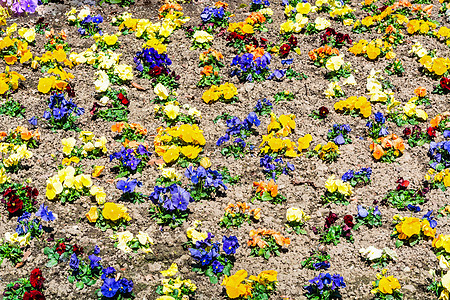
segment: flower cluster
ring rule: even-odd
[[[322,197],[323,202],[327,203],[331,202],[334,203],[347,204],[349,203],[348,199],[353,193],[352,185],[348,182],[344,181],[340,179],[335,179],[335,175],[331,175],[325,183],[326,192]]]
[[[369,42],[366,40],[362,39],[357,43],[347,50],[355,55],[362,55],[366,57],[371,60],[375,60],[379,57],[384,57],[387,59],[391,59],[395,58],[395,54],[392,50],[392,45],[389,43],[380,39],[376,39]]]
[[[118,122],[111,126],[111,131],[113,132],[117,132],[117,134],[121,136],[120,140],[123,142],[132,141],[143,141],[148,131],[143,126],[138,123],[137,123]]]
[[[218,283],[219,277],[223,275],[230,276],[230,272],[233,267],[235,259],[234,260],[234,255],[240,246],[236,236],[231,236],[229,237],[223,236],[222,241],[222,249],[223,253],[221,253],[221,246],[220,242],[212,242],[213,235],[208,231],[207,236],[204,240],[196,241],[189,250],[191,257],[195,260],[195,264],[192,270],[198,273],[203,274],[209,277],[211,283]]]
[[[264,183],[263,181],[259,182],[253,182],[253,187],[257,188],[255,192],[255,197],[251,199],[252,203],[255,199],[257,199],[261,201],[268,201],[275,204],[281,204],[284,200],[285,202],[286,198],[280,194],[278,192],[278,186],[272,178],[268,183]]]
[[[125,278],[120,278],[120,274],[116,274],[116,270],[112,267],[107,268],[102,270],[101,279],[103,280],[103,284],[98,292],[100,292],[102,296],[108,299],[133,299],[134,297],[132,292],[134,285],[133,281]],[[92,265],[92,259],[91,262]]]
[[[308,220],[310,220],[311,217],[305,214],[304,211],[296,207],[290,207],[286,212],[286,220],[287,218],[286,227],[288,232],[293,231],[297,233],[298,234],[306,234],[306,230],[302,228]]]
[[[305,268],[312,270],[325,270],[329,269],[331,265],[329,261],[330,260],[330,256],[324,249],[320,250],[310,251],[310,256],[301,262],[302,267]]]
[[[341,298],[339,290],[341,288],[345,288],[346,285],[342,276],[338,274],[320,273],[318,276],[308,281],[310,284],[304,287],[308,299],[328,299]]]
[[[295,168],[293,164],[289,162],[284,163],[283,159],[281,158],[275,158],[272,156],[266,154],[264,157],[260,158],[260,167],[264,168],[263,172],[265,173],[266,178],[270,179],[277,180],[278,176],[282,174],[286,175],[290,175],[290,172],[295,170]]]
[[[203,135],[203,131],[197,125],[183,124],[183,125],[171,127],[164,129],[161,127],[157,129],[157,135],[154,140],[155,152],[163,158],[164,162],[168,164],[179,161],[182,166],[187,167],[188,162],[195,162],[200,160],[198,156],[203,151],[202,147],[205,145],[206,141]]]
[[[93,115],[106,121],[124,122],[128,122],[128,116],[129,112],[128,108],[130,101],[127,97],[127,92],[123,89],[118,91],[108,88],[106,91],[97,96],[98,102],[94,102],[93,106],[90,111],[91,115]]]
[[[260,228],[256,230],[251,230],[249,234],[250,240],[246,243],[251,249],[251,255],[264,257],[267,261],[271,255],[279,256],[281,253],[281,251],[289,246],[291,242],[289,238],[284,237],[281,233],[273,230]]]
[[[245,155],[247,143],[244,141],[256,133],[256,129],[252,126],[258,127],[261,123],[257,116],[255,112],[250,112],[248,116],[242,121],[237,117],[226,117],[226,123],[227,129],[225,135],[219,138],[217,142],[216,141],[216,146],[221,146],[221,145],[230,141],[233,139],[232,143],[229,144],[222,148],[221,152],[225,157],[232,156],[236,159],[241,158]]]
[[[70,25],[74,25],[74,26],[78,27],[78,32],[83,36],[92,36],[97,33],[102,34],[101,28],[99,26],[103,21],[103,17],[100,15],[95,16],[91,16],[91,12],[89,8],[84,8],[78,11],[73,7],[67,14],[66,12],[67,19]]]
[[[192,199],[196,201],[213,198],[219,191],[219,187],[221,187],[225,190],[227,190],[227,187],[224,183],[222,174],[216,170],[212,170],[209,168],[205,169],[202,165],[195,169],[190,165],[186,170],[184,175],[190,180],[190,187],[189,191],[191,195]]]
[[[375,263],[371,266],[375,268],[381,267],[382,268],[386,266],[390,260],[397,261],[398,257],[397,253],[393,250],[386,247],[382,249],[379,249],[373,246],[370,246],[366,248],[361,248],[359,251],[360,253],[363,257],[365,259],[370,263],[374,262]]]
[[[181,107],[177,100],[172,102],[167,102],[163,105],[155,105],[154,110],[155,118],[164,120],[168,126],[172,126],[179,122],[191,124],[199,123],[199,119],[201,118],[201,113],[197,109],[186,104]],[[182,112],[180,108],[183,108],[187,112]]]
[[[9,67],[5,67],[5,72],[1,73],[0,74],[0,95],[10,94],[11,93],[19,88],[19,80],[24,81],[25,81],[25,77],[22,75],[14,71],[9,71]]]
[[[370,144],[370,149],[374,158],[383,162],[393,162],[398,157],[404,153],[405,147],[403,139],[395,134],[391,134],[384,137],[377,138],[374,142]]]
[[[397,238],[396,243],[396,247],[399,247],[405,244],[412,246],[422,240],[431,240],[435,238],[436,232],[436,224],[435,220],[433,225],[427,218],[420,219],[415,217],[404,217],[397,215],[394,218],[394,223],[395,227],[392,236]]]
[[[238,99],[237,95],[238,95],[237,89],[233,83],[225,83],[219,86],[213,85],[207,90],[203,93],[202,98],[205,103],[207,103],[219,101],[225,102],[227,103],[237,101]]]
[[[106,149],[107,140],[105,136],[95,139],[93,132],[87,131],[81,131],[79,135],[79,140],[84,144],[81,146],[76,146],[76,141],[74,137],[66,138],[62,139],[61,142],[63,146],[63,155],[69,158],[73,157],[82,158],[84,157],[91,158],[101,157],[107,153],[107,147]]]
[[[399,209],[403,209],[411,205],[416,205],[423,204],[426,200],[425,195],[429,192],[429,188],[425,187],[421,188],[417,188],[416,190],[408,189],[410,182],[407,180],[402,179],[404,178],[399,178],[396,182],[398,184],[395,190],[389,191],[387,195],[383,199],[381,203],[386,204],[388,203],[393,206]]]
[[[154,243],[147,233],[141,231],[135,236],[129,231],[123,231],[125,232],[120,232],[113,235],[110,239],[117,241],[115,244],[116,247],[125,253],[129,253],[133,251],[138,251],[139,249],[144,253],[152,253],[152,249],[149,247]]]
[[[27,160],[33,157],[33,153],[28,149],[27,144],[18,145],[11,143],[0,142],[0,152],[2,155],[2,159],[0,164],[1,168],[3,168],[10,172],[16,172],[22,168],[22,161]]]
[[[43,292],[45,278],[44,277],[41,270],[38,268],[34,268],[31,272],[28,278],[22,278],[17,281],[13,282],[7,284],[3,293],[3,299],[7,300],[22,299],[26,300],[39,299],[45,299]]]
[[[320,241],[326,244],[332,244],[337,245],[340,241],[341,236],[350,242],[353,242],[353,237],[351,231],[355,225],[353,222],[353,217],[350,215],[345,215],[343,219],[343,224],[336,224],[338,218],[337,214],[330,212],[328,216],[326,217],[325,222],[324,228],[319,230],[315,227],[314,231],[320,234]]]
[[[225,210],[225,214],[221,219],[219,225],[226,228],[235,227],[239,228],[245,221],[250,225],[252,221],[256,222],[260,219],[261,209],[259,208],[250,209],[250,206],[245,202],[238,202],[235,204],[229,202]]]
[[[158,300],[172,300],[181,299],[186,296],[188,297],[194,295],[197,288],[195,284],[189,279],[183,280],[180,275],[176,278],[165,278],[161,280],[161,285],[157,286],[156,293],[162,296],[156,299]],[[176,263],[172,263],[172,264],[168,270],[160,271],[164,277],[174,277],[178,271],[178,267]]]
[[[370,228],[374,227],[378,227],[382,226],[382,217],[381,213],[378,208],[378,206],[365,208],[361,205],[357,205],[357,210],[358,212],[355,218],[356,223],[353,229],[356,230],[362,225],[366,225]]]
[[[227,296],[231,299],[251,299],[247,297],[252,297],[252,295],[260,295],[260,297],[269,298],[272,293],[276,291],[277,281],[277,277],[278,273],[275,270],[263,271],[256,276],[251,275],[249,278],[247,278],[248,274],[244,269],[238,271],[233,275],[229,276],[225,276],[221,284],[221,285],[225,286]]]
[[[333,141],[336,145],[340,145],[349,144],[353,142],[349,136],[349,134],[351,131],[351,127],[347,124],[342,124],[344,125],[338,124],[334,124],[332,129],[329,129],[328,134],[327,132],[327,137],[329,141]]]
[[[58,93],[51,96],[48,103],[49,110],[44,111],[43,117],[51,128],[55,129],[74,130],[78,131],[79,130],[76,124],[76,119],[84,113],[84,109],[77,106],[70,98],[68,101],[63,93]]]
[[[110,161],[116,159],[119,161],[118,169],[118,173],[117,178],[126,176],[130,174],[141,173],[144,167],[150,158],[151,154],[148,150],[148,146],[145,144],[141,144],[137,143],[133,146],[130,142],[130,147],[122,147],[121,150],[110,155]]]
[[[105,202],[102,208],[99,208],[95,206],[91,206],[90,210],[85,215],[89,222],[93,223],[103,231],[110,228],[116,230],[120,227],[126,227],[126,223],[131,220],[128,210],[123,204],[119,204],[111,202]]]
[[[320,144],[318,144],[313,150],[313,151],[308,152],[309,157],[310,156],[318,156],[321,160],[329,163],[337,160],[337,157],[338,159],[340,153],[339,148],[335,143],[331,141],[324,145]]]
[[[243,54],[240,58],[238,55],[232,60],[231,66],[239,66],[231,72],[231,76],[237,76],[240,81],[245,81],[252,82],[253,80],[257,81],[262,81],[266,79],[270,72],[269,67],[271,61],[271,57],[270,53],[266,52],[264,54],[264,50],[261,51],[263,52],[256,55],[249,53]]]
[[[176,184],[173,184],[167,187],[155,186],[154,191],[150,194],[149,199],[154,205],[149,209],[153,219],[154,217],[159,224],[167,225],[173,228],[181,225],[188,218],[188,207],[189,203],[194,201],[188,191]]]
[[[352,96],[344,100],[339,101],[334,104],[334,109],[339,112],[340,112],[354,116],[362,115],[364,118],[368,118],[372,112],[372,108],[370,103],[365,96],[360,97]]]
[[[349,182],[352,187],[369,184],[371,182],[370,178],[372,174],[372,169],[370,168],[361,168],[359,171],[355,172],[352,170],[347,171],[341,178],[343,182]]]
[[[136,70],[140,72],[140,76],[152,80],[152,86],[155,87],[159,83],[172,90],[178,88],[179,84],[177,81],[179,80],[180,76],[176,75],[174,71],[170,72],[169,66],[173,63],[167,55],[168,54],[160,53],[154,48],[145,48],[141,51],[137,52],[135,58],[134,56],[134,61],[136,65]]]

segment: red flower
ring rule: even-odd
[[[450,92],[450,78],[442,77],[440,81],[440,85],[444,90],[448,92],[449,90]]]
[[[72,98],[75,97],[75,91],[71,87],[68,83],[68,86],[67,84],[65,90],[68,94],[68,96]]]
[[[400,183],[399,184],[396,189],[399,190],[406,190],[409,185],[410,182],[407,180],[402,179],[404,178],[399,178],[396,183]]]
[[[353,220],[353,216],[349,215],[345,215],[347,216],[344,216],[344,222],[348,227],[353,228],[354,226]]]
[[[74,253],[78,256],[82,254],[83,252],[83,247],[79,247],[76,243],[75,245],[73,245],[72,249]]]
[[[5,197],[7,197],[12,193],[16,191],[14,190],[10,187],[6,189],[3,195]]]
[[[344,38],[347,42],[348,44],[352,44],[352,40],[348,34],[346,34],[345,33]]]
[[[330,212],[329,216],[326,219],[325,228],[329,228],[331,225],[335,223],[338,218],[338,216],[334,213]]]
[[[161,75],[162,71],[161,67],[157,66],[155,66],[150,70],[149,71],[149,75],[152,76],[157,76]]]
[[[345,37],[344,34],[340,33],[337,33],[336,36],[336,42],[341,43],[343,43],[345,41]]]
[[[342,229],[343,231],[342,236],[345,237],[351,237],[352,233],[351,235],[351,229],[353,228],[347,225],[344,225]]]
[[[326,29],[324,34],[327,36],[336,35],[336,31],[333,29],[329,27],[327,28]]]
[[[27,197],[31,198],[35,198],[39,195],[39,191],[35,188],[33,188],[29,186],[28,186],[25,188],[27,193]]]
[[[39,290],[41,290],[43,287],[43,283],[45,280],[40,269],[39,268],[35,268],[31,273],[30,278],[30,282],[33,287]]]
[[[36,290],[33,290],[29,292],[25,292],[24,297],[23,295],[23,300],[45,300],[45,296],[40,292]]]
[[[121,103],[126,106],[130,105],[129,104],[129,100],[121,93],[118,94],[118,99],[121,100]]]
[[[288,40],[289,43],[294,47],[296,47],[298,43],[298,40],[295,36],[291,35],[291,36]]]
[[[18,197],[14,195],[9,201],[7,204],[7,211],[11,214],[13,214],[23,209],[23,204],[22,200]]]
[[[427,134],[431,137],[436,137],[436,132],[435,128],[434,128],[430,126],[430,127],[427,128]]]
[[[325,117],[327,116],[329,112],[328,108],[327,108],[324,106],[323,106],[319,108],[319,116],[321,117]]]
[[[283,44],[280,48],[280,56],[284,57],[288,55],[290,51],[291,47],[287,44]]]
[[[411,133],[411,129],[408,127],[404,129],[403,132],[403,133],[405,136],[409,136]]]
[[[56,249],[56,252],[60,255],[62,255],[66,250],[66,245],[63,243],[59,243],[59,244]]]

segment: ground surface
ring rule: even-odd
[[[314,120],[307,115],[322,105],[332,108],[334,101],[326,99],[322,94],[328,83],[324,78],[324,71],[312,65],[307,55],[308,51],[321,46],[318,36],[298,35],[302,55],[295,57],[293,68],[308,75],[308,79],[300,81],[283,80],[241,84],[234,78],[229,78],[229,67],[224,68],[224,81],[233,82],[238,87],[240,102],[233,104],[205,104],[201,98],[203,90],[195,87],[199,78],[198,57],[200,50],[189,50],[190,42],[180,29],[171,38],[167,53],[173,62],[173,70],[181,75],[178,99],[199,109],[203,115],[200,125],[207,141],[204,154],[211,158],[213,167],[227,166],[232,174],[242,176],[240,183],[229,188],[225,196],[192,204],[189,222],[174,230],[159,227],[148,215],[149,204],[127,204],[133,220],[127,228],[132,232],[145,231],[155,240],[154,255],[125,254],[115,248],[109,237],[113,231],[103,232],[89,224],[83,216],[91,205],[90,200],[83,198],[67,205],[45,199],[45,180],[56,172],[56,163],[51,154],[62,158],[60,140],[77,133],[51,130],[39,127],[42,133],[41,142],[28,169],[11,176],[18,181],[29,177],[40,192],[39,202],[45,202],[58,216],[58,222],[53,225],[55,238],[69,237],[87,248],[99,245],[102,249],[102,263],[116,267],[126,277],[134,281],[137,299],[156,299],[155,288],[162,277],[159,272],[168,268],[172,262],[178,263],[182,276],[193,280],[198,287],[197,299],[225,299],[221,285],[210,284],[207,278],[190,272],[192,260],[189,253],[180,246],[187,240],[185,231],[192,220],[203,220],[202,229],[209,230],[217,236],[235,234],[243,246],[238,250],[234,271],[244,268],[251,274],[270,269],[278,271],[279,287],[274,300],[285,296],[291,299],[304,299],[302,287],[318,273],[301,268],[300,262],[307,256],[309,251],[318,247],[318,236],[311,231],[311,226],[323,226],[324,218],[331,210],[341,216],[356,213],[357,204],[370,205],[396,186],[395,181],[400,177],[410,180],[413,186],[419,185],[427,169],[427,147],[406,148],[405,154],[392,164],[374,162],[368,148],[370,143],[365,136],[365,120],[337,114],[333,109],[326,121]],[[278,181],[279,189],[288,200],[282,205],[275,205],[265,202],[256,203],[262,210],[262,219],[258,225],[244,224],[240,229],[226,230],[217,225],[229,201],[248,201],[252,194],[252,182],[264,179],[256,152],[242,160],[224,159],[214,142],[224,134],[226,128],[223,122],[214,125],[212,119],[225,112],[244,118],[260,98],[272,99],[278,91],[292,91],[296,96],[294,101],[281,103],[273,107],[277,115],[284,113],[296,115],[297,127],[293,135],[292,140],[309,133],[313,136],[313,145],[325,142],[328,129],[335,123],[349,123],[352,127],[353,144],[341,147],[341,156],[335,163],[325,164],[317,158],[300,157],[291,161],[296,167],[293,177],[282,176]],[[391,207],[382,207],[384,226],[370,230],[365,227],[354,233],[355,243],[342,242],[336,246],[326,246],[331,257],[330,273],[341,273],[348,285],[342,292],[343,299],[370,299],[371,282],[377,272],[360,258],[359,249],[369,246],[394,248],[395,240],[390,238],[392,217],[399,212]],[[17,269],[4,262],[0,270],[0,289],[14,279],[27,276],[34,267],[42,268],[47,279],[45,293],[48,299],[93,299],[93,292],[99,285],[79,291],[66,281],[68,265],[45,269],[47,259],[42,250],[48,242],[35,240],[31,244],[31,255],[24,267]],[[406,299],[434,299],[426,290],[429,276],[428,269],[438,267],[429,242],[398,249],[399,261],[389,264],[389,273],[400,279]],[[356,189],[350,205],[321,205],[320,201],[325,181],[332,174],[341,175],[349,169],[358,170],[362,167],[371,167],[373,172],[371,185]],[[425,86],[429,92],[436,83],[419,72],[419,63],[408,55],[413,37],[407,36],[406,41],[394,51],[404,60],[406,72],[404,77],[390,76],[396,99],[407,102],[417,86]],[[246,245],[249,231],[256,227],[265,227],[279,231],[291,238],[291,246],[280,256],[266,260],[249,256],[250,250]],[[150,144],[156,128],[164,124],[153,118],[153,90],[141,91],[129,86],[128,91],[131,102],[129,120],[143,125],[149,132],[147,140]],[[17,65],[12,68],[26,77],[25,87],[18,90],[13,97],[26,105],[26,119],[42,114],[46,107],[46,96],[38,93],[36,86],[41,74]],[[70,7],[81,3],[51,5],[41,12],[56,30],[65,29],[72,51],[81,52],[92,44],[92,40],[81,39],[75,28],[67,26],[64,14]],[[73,70],[77,104],[90,110],[95,92],[93,81],[95,70],[88,66],[77,66]],[[347,95],[364,96],[366,78],[372,68],[383,69],[388,62],[384,59],[372,62],[344,51],[346,60],[353,65],[358,86],[345,88]],[[307,235],[288,234],[284,226],[286,209],[293,206],[300,207],[313,218],[306,225]],[[108,148],[110,152],[119,149],[119,142],[113,142],[112,123],[92,119],[87,112],[80,118],[80,128],[94,132],[96,136],[105,135],[110,142]],[[105,175],[95,182],[105,187],[108,200],[115,201],[120,195],[115,186],[115,175],[108,169],[114,165],[106,157],[96,160],[94,164],[107,166]],[[121,61],[133,65],[133,57],[143,43],[132,35],[120,36],[122,46],[118,51],[123,53]],[[156,1],[139,1],[129,10],[134,17],[155,20],[160,3]],[[260,35],[272,40],[278,40],[279,24],[285,20],[280,2],[273,0],[274,22],[267,25],[269,31]],[[140,191],[147,194],[151,192],[159,172],[156,167],[148,166],[138,177],[144,184]],[[433,190],[428,196],[429,200],[423,207],[423,211],[436,210],[448,203],[448,195],[438,190]],[[192,17],[191,24],[196,24],[203,7],[213,3],[208,1],[183,4],[185,15]],[[430,117],[448,109],[448,96],[431,95],[432,108],[426,109]],[[5,130],[28,124],[26,120],[1,116],[0,129]],[[213,47],[223,53],[228,66],[235,54],[225,46],[224,38],[216,38]],[[447,46],[430,39],[418,37],[428,49],[436,48],[442,57],[449,54]],[[123,11],[119,6],[91,7],[108,21],[110,17]],[[16,219],[8,219],[6,211],[2,206],[0,234],[14,230]],[[235,20],[242,20],[249,10],[238,8],[240,2],[230,0],[230,10],[236,13]],[[334,28],[349,33],[353,41],[376,36],[372,34],[359,35],[340,25]],[[437,233],[449,233],[448,220],[439,219]],[[45,37],[38,35],[36,46],[32,47],[33,53],[40,54]],[[264,135],[270,119],[265,117],[257,131]],[[19,25],[35,21],[38,16],[15,19]],[[295,185],[292,180],[313,182],[316,188],[306,184]],[[103,26],[105,32],[114,32],[114,28],[106,21]],[[145,88],[150,86],[146,79],[134,79]],[[280,58],[273,61],[272,68],[281,67]],[[393,124],[388,126],[400,134],[402,129]],[[95,161],[84,160],[83,165],[90,167]],[[366,14],[358,8],[357,17]],[[373,111],[382,110],[381,106],[375,105]],[[352,1],[352,7],[359,7],[359,3]],[[258,144],[259,136],[253,141]]]

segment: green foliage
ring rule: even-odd
[[[260,248],[258,245],[251,247],[251,251],[250,255],[253,256],[258,256],[263,257],[267,260],[269,259],[271,255],[276,256],[280,256],[282,247],[276,243],[275,238],[271,235],[269,236],[261,236],[261,238],[266,244],[265,248]]]
[[[99,3],[99,5],[101,5],[106,2],[106,3],[111,4],[116,4],[123,7],[129,7],[135,3],[135,1],[133,0],[101,0]]]
[[[29,279],[27,278],[22,278],[18,280],[7,284],[3,294],[3,300],[14,300],[23,299],[23,294],[24,296],[25,292],[30,292],[31,290],[35,290],[35,289],[31,284]]]
[[[310,254],[311,255],[301,262],[301,266],[304,268],[312,270],[317,270],[314,266],[314,264],[319,264],[323,262],[328,262],[330,259],[330,255],[325,251],[321,251],[315,250],[310,253]]]
[[[0,107],[0,113],[1,115],[5,115],[13,117],[17,117],[24,118],[25,116],[25,108],[24,106],[19,103],[21,102],[11,99],[10,99],[3,103]]]
[[[114,221],[104,218],[104,217],[100,208],[98,208],[98,218],[96,222],[95,221],[95,226],[99,228],[103,231],[105,231],[108,229],[112,229],[113,231],[117,231],[121,227],[125,230],[128,223],[124,218],[119,218],[118,220]]]
[[[425,203],[426,199],[419,190],[414,190],[408,189],[404,190],[403,189],[399,190],[395,190],[389,191],[387,195],[383,198],[383,202],[385,201],[394,207],[398,209],[403,209],[409,205],[409,204],[413,205],[417,205]]]
[[[0,264],[2,263],[4,259],[8,259],[11,263],[14,266],[20,262],[21,262],[23,255],[23,251],[20,247],[19,245],[10,243],[8,242],[4,242],[4,243],[0,245]]]
[[[167,211],[164,207],[157,205],[152,205],[149,209],[151,219],[156,220],[157,224],[162,225],[168,226],[171,228],[175,228],[181,226],[187,219],[189,214],[189,210],[184,211],[176,209],[172,211]]]
[[[97,266],[92,269],[89,264],[81,260],[80,259],[78,271],[69,270],[69,274],[68,279],[69,283],[75,283],[75,287],[80,290],[84,289],[85,286],[90,286],[94,285],[101,276],[102,268],[101,266]]]
[[[278,193],[277,195],[273,197],[269,192],[265,191],[262,194],[258,192],[250,201],[253,203],[255,199],[261,201],[267,201],[272,203],[273,204],[282,204],[286,199],[287,198]]]
[[[336,245],[341,242],[340,241],[341,237],[343,237],[348,241],[352,243],[353,243],[354,239],[352,235],[351,234],[346,236],[342,226],[337,225],[333,225],[328,228],[328,229],[321,232],[320,238],[319,242],[326,244],[332,244]]]

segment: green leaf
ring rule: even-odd
[[[262,201],[271,201],[273,199],[271,195],[267,191],[265,192],[264,192],[261,198]]]
[[[68,276],[68,279],[69,283],[74,283],[75,279],[75,277],[73,276]]]
[[[210,277],[215,276],[214,271],[213,273],[212,267],[208,267],[210,268],[206,269],[205,274],[206,276]]]
[[[50,260],[50,262],[49,260],[45,266],[48,268],[50,268],[57,265],[58,263],[58,261],[53,259]]]
[[[76,284],[76,288],[81,290],[82,289],[84,288],[84,283],[82,281],[78,281]]]
[[[209,276],[210,282],[214,284],[217,284],[218,282],[218,277],[215,275],[211,276]]]
[[[44,254],[48,256],[50,254],[54,253],[52,249],[48,247],[45,247],[44,250]]]

